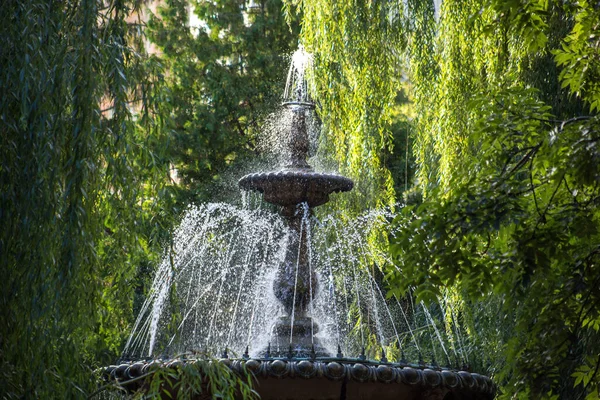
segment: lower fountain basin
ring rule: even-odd
[[[336,192],[343,192],[350,191],[353,187],[353,181],[345,177],[333,174],[317,173],[310,169],[304,170],[300,169],[296,170],[293,169],[262,173],[252,173],[241,178],[238,183],[241,188],[247,190],[253,190],[264,194],[264,201],[284,207],[292,207],[305,202],[312,208],[326,203],[329,199],[329,194]]]
[[[220,360],[241,376],[248,373],[253,375],[254,388],[259,394],[262,400],[335,400],[339,399],[352,400],[482,400],[490,400],[495,397],[496,387],[488,377],[474,373],[437,368],[431,366],[376,362],[357,359],[333,358],[302,359],[297,358],[268,359],[224,359]],[[145,381],[137,379],[157,368],[179,368],[182,362],[188,363],[199,362],[194,360],[178,360],[165,363],[155,362],[139,362],[108,367],[104,371],[105,376],[118,381],[130,392],[144,390]],[[206,392],[197,398],[208,398]]]

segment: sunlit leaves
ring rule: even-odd
[[[507,28],[513,30],[517,35],[528,47],[529,51],[535,51],[543,48],[546,44],[548,39],[547,34],[548,25],[546,19],[549,9],[549,0],[497,0],[489,2],[488,6],[496,11],[499,19],[503,19],[511,23]]]
[[[569,35],[561,42],[561,47],[553,51],[557,65],[562,67],[560,78],[563,87],[568,87],[571,93],[582,98],[588,102],[592,112],[600,109],[600,11],[586,1],[578,1],[575,13],[575,24]]]
[[[576,369],[572,376],[575,380],[575,386],[581,385],[589,391],[585,399],[588,400],[594,400],[599,398],[598,384],[595,380],[600,368],[600,360],[593,357],[587,357],[585,363]]]
[[[502,353],[491,354],[491,362],[496,364],[497,377],[507,397],[560,396],[572,393],[594,396],[596,384],[574,386],[571,374],[598,351],[596,326],[598,289],[599,198],[598,147],[597,84],[597,9],[586,2],[562,3],[528,1],[444,2],[438,23],[432,22],[430,8],[415,1],[416,21],[429,20],[420,26],[424,34],[411,49],[411,76],[415,93],[418,175],[425,198],[422,204],[407,206],[394,222],[395,231],[390,250],[395,256],[402,272],[388,271],[398,293],[413,290],[424,299],[432,299],[450,285],[472,301],[484,298],[486,303],[501,299],[502,334],[494,323],[478,323],[480,343],[503,345]],[[589,380],[597,383],[597,375]],[[485,320],[479,312],[478,321]]]

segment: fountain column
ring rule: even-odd
[[[287,82],[283,105],[291,115],[292,122],[289,133],[286,137],[286,159],[282,169],[278,171],[249,174],[240,179],[239,184],[242,189],[260,191],[265,201],[280,206],[282,217],[286,220],[290,234],[285,259],[278,271],[273,287],[275,295],[281,304],[284,312],[272,328],[273,348],[279,349],[280,355],[288,354],[290,346],[293,352],[292,356],[325,356],[329,355],[314,337],[319,328],[310,315],[311,302],[317,292],[317,277],[310,263],[309,248],[310,217],[312,208],[327,203],[331,193],[350,191],[354,183],[349,179],[338,175],[315,172],[307,161],[310,144],[306,121],[307,113],[316,107],[309,98],[304,73],[309,57],[301,48],[294,55]]]
[[[280,349],[288,351],[290,345],[295,354],[309,355],[313,349],[321,355],[324,351],[321,345],[315,340],[314,336],[318,331],[318,327],[309,315],[310,303],[315,295],[317,287],[317,277],[310,265],[309,247],[310,219],[312,212],[307,203],[283,206],[280,213],[285,219],[290,230],[290,235],[284,263],[280,267],[273,287],[275,295],[283,307],[285,315],[278,320],[273,328],[273,334],[276,344]],[[309,146],[309,138],[306,123],[306,113],[310,105],[304,104],[290,103],[286,105],[292,114],[292,123],[287,145],[289,151],[285,169],[292,172],[309,173],[314,172],[307,161]],[[294,190],[290,187],[282,190]]]
[[[310,209],[300,206],[294,209],[290,208],[284,208],[282,213],[290,229],[290,237],[285,259],[278,271],[273,287],[275,295],[283,307],[285,315],[280,317],[273,328],[274,343],[282,350],[288,351],[290,345],[295,354],[309,355],[313,346],[316,352],[323,353],[323,349],[313,335],[318,332],[318,325],[314,323],[309,315],[311,301],[317,290],[317,278],[315,272],[311,270],[308,246],[310,246],[308,232],[310,232]]]
[[[301,170],[312,171],[312,167],[308,164],[307,159],[310,144],[308,132],[306,124],[306,113],[309,107],[309,105],[289,103],[285,104],[292,113],[292,122],[288,139],[287,147],[289,152],[288,157],[288,161],[285,167],[286,169],[295,170]]]

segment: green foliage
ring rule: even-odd
[[[169,117],[165,129],[172,135],[168,154],[178,175],[178,187],[181,208],[191,201],[215,200],[215,193],[211,188],[229,168],[239,165],[254,148],[260,121],[273,111],[281,100],[288,63],[286,58],[297,45],[297,27],[287,25],[281,12],[282,5],[279,0],[267,0],[261,3],[260,10],[246,11],[238,0],[200,1],[174,0],[159,6],[157,14],[150,17],[148,33],[150,40],[158,46],[160,53],[157,57],[164,66],[163,109],[162,114]],[[189,26],[190,14],[202,21],[198,26]]]
[[[425,33],[410,50],[416,113],[416,146],[420,189],[425,194],[424,201],[406,205],[394,222],[394,237],[390,249],[401,271],[390,269],[387,277],[396,296],[413,289],[418,300],[432,301],[449,289],[463,297],[461,310],[479,354],[488,354],[478,365],[489,365],[506,398],[593,398],[598,394],[599,315],[600,212],[599,126],[596,77],[598,71],[596,36],[598,10],[584,2],[577,3],[444,1],[439,22],[433,23],[431,7],[415,5],[416,21],[427,20],[431,23],[418,26],[414,34]]]
[[[600,69],[600,11],[597,6],[592,6],[586,1],[579,1],[574,6],[574,17],[575,23],[569,35],[565,37],[561,47],[553,50],[557,65],[562,67],[560,78],[563,87],[568,87],[571,93],[582,98],[589,103],[592,112],[600,109],[600,77],[598,73]]]
[[[230,368],[228,360],[223,361],[207,358],[200,359],[192,358],[186,358],[177,366],[171,366],[151,367],[147,373],[134,379],[140,379],[144,381],[142,388],[129,397],[135,399],[152,399],[173,398],[183,399],[202,398],[216,398],[228,400],[241,399],[259,399],[258,393],[252,389],[254,377],[245,370],[242,374],[238,374]],[[98,390],[94,395],[109,393],[121,394],[127,391],[127,387],[131,385],[131,381],[127,382],[110,383]]]
[[[381,161],[384,166],[390,173],[394,183],[394,192],[397,198],[401,198],[405,193],[412,185],[415,171],[415,160],[413,152],[413,135],[410,133],[414,130],[413,121],[414,117],[413,112],[414,108],[411,99],[406,95],[409,90],[408,85],[404,84],[402,89],[397,94],[395,101],[395,105],[391,111],[391,123],[389,127],[391,138],[390,146],[383,152]]]
[[[140,6],[135,1],[53,1],[5,1],[2,11],[0,63],[0,85],[3,95],[0,103],[0,272],[5,279],[0,301],[3,316],[0,328],[0,385],[3,396],[10,398],[80,397],[93,386],[91,371],[97,363],[105,363],[114,358],[131,318],[132,284],[139,258],[144,256],[149,242],[138,236],[148,221],[142,206],[157,202],[165,172],[150,143],[161,139],[151,135],[160,121],[149,119],[149,113],[154,94],[152,79],[145,79],[153,67],[138,51],[142,46],[139,24],[127,20]],[[140,108],[141,115],[136,124],[131,108]]]

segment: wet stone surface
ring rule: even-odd
[[[314,380],[321,386],[333,385],[337,381],[366,383],[380,389],[372,389],[383,398],[394,398],[394,393],[413,393],[409,396],[397,398],[416,399],[432,398],[431,391],[435,390],[453,394],[453,398],[476,399],[494,399],[496,389],[490,378],[474,373],[444,369],[434,369],[429,366],[421,366],[413,364],[382,363],[346,358],[342,359],[326,358],[313,360],[307,359],[256,359],[225,359],[219,360],[240,375],[251,373],[260,383],[270,379],[285,380],[291,385],[296,385],[299,380]],[[103,373],[107,380],[116,380],[133,393],[142,387],[143,381],[138,380],[130,384],[126,382],[161,368],[176,369],[187,363],[204,362],[200,360],[187,360],[177,359],[164,362],[158,360],[130,362],[105,368]],[[257,392],[261,393],[260,387]]]

